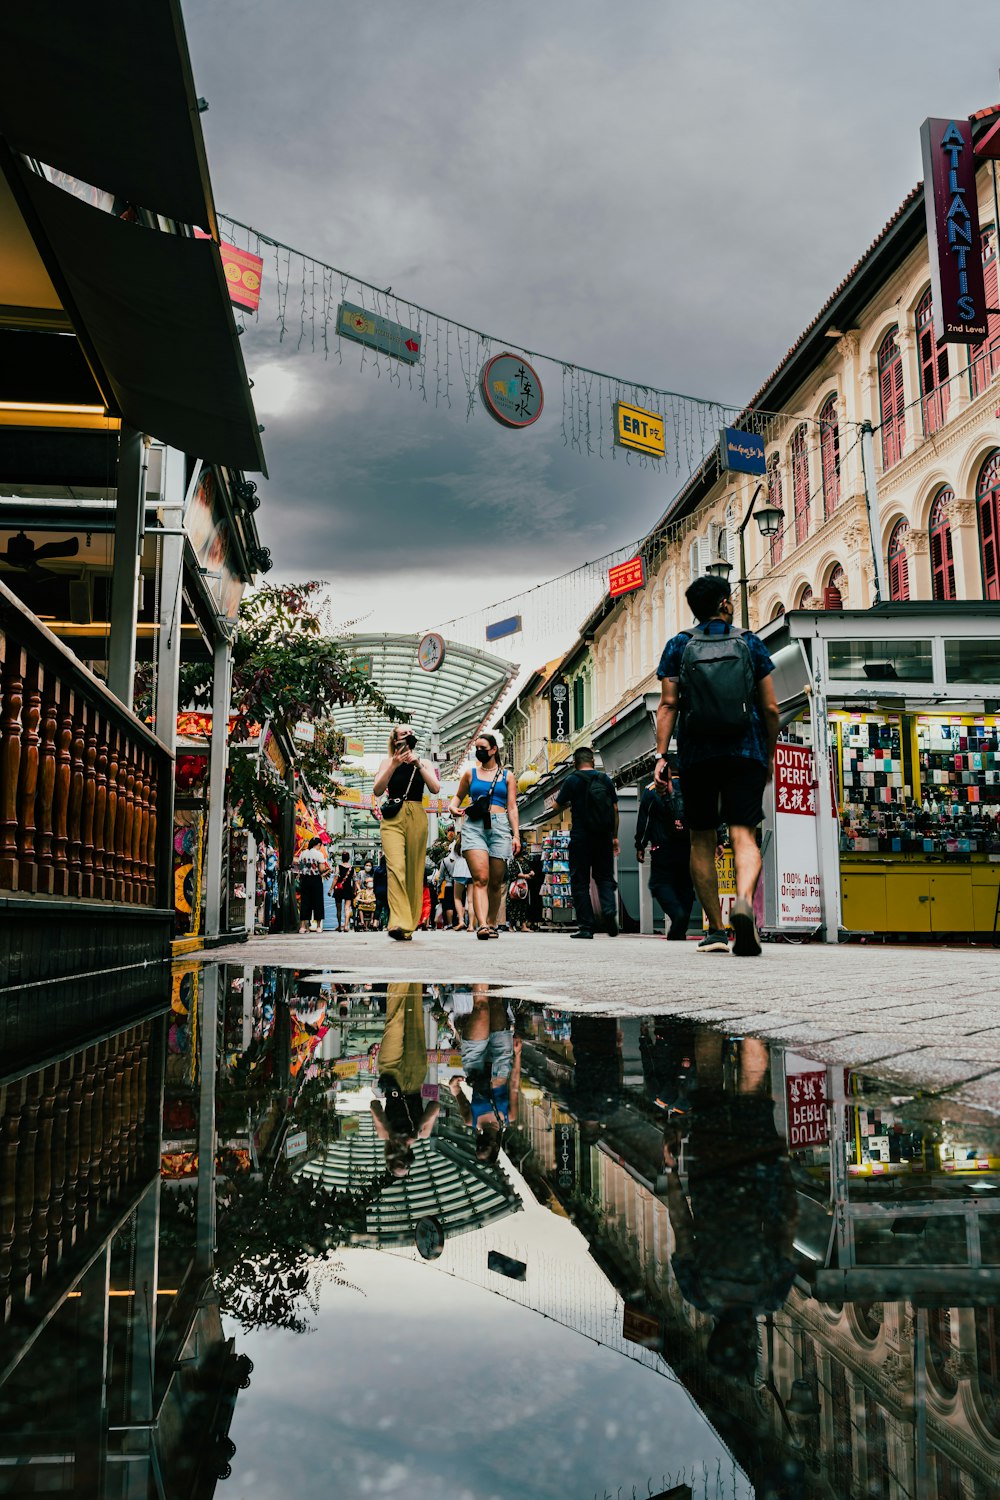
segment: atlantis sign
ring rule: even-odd
[[[976,183],[976,167],[969,121],[928,118],[921,127],[925,206],[932,283],[935,338],[938,342],[975,343],[986,337],[988,330]]]

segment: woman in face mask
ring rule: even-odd
[[[350,927],[352,914],[351,909],[355,892],[353,866],[350,851],[343,850],[339,863],[334,871],[330,887],[330,892],[334,898],[336,908],[337,930],[342,933]]]
[[[464,799],[470,799],[461,831],[462,853],[471,872],[473,913],[478,925],[477,937],[482,940],[498,937],[497,922],[508,860],[520,850],[516,781],[511,769],[501,767],[498,741],[492,733],[482,733],[474,743],[475,767],[464,772],[451,805],[452,814],[460,818]]]
[[[375,797],[387,793],[389,799],[402,801],[394,817],[382,817],[381,834],[388,874],[389,935],[396,940],[409,940],[421,921],[428,826],[422,803],[425,789],[436,795],[441,786],[433,762],[422,760],[415,755],[416,737],[406,726],[399,726],[390,735],[388,756],[383,760],[375,779],[373,789]]]

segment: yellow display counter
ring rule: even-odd
[[[901,933],[988,933],[999,933],[1000,857],[973,853],[960,862],[929,859],[918,854],[869,854],[841,857],[842,922],[847,931]]]

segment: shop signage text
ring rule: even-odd
[[[365,753],[365,747],[363,739],[351,738],[346,738],[344,748],[345,755],[351,758],[361,758]]]
[[[663,419],[659,414],[619,401],[614,403],[615,415],[615,443],[651,456],[660,458],[665,457],[665,429]]]
[[[759,434],[751,433],[732,428],[724,427],[720,433],[720,451],[723,470],[761,476],[766,473],[766,464],[763,437]]]
[[[292,1158],[305,1152],[308,1145],[307,1134],[304,1130],[290,1134],[286,1139],[285,1144],[285,1158]]]
[[[560,678],[554,681],[549,688],[550,726],[549,738],[551,742],[565,743],[569,738],[569,690],[565,681]]]
[[[827,1098],[827,1070],[825,1065],[787,1051],[784,1056],[787,1145],[792,1151],[826,1144],[829,1139],[829,1114]]]
[[[780,743],[776,748],[774,777],[777,898],[777,924],[780,928],[793,927],[817,928],[822,921],[816,824],[817,812],[814,758],[810,747]]]
[[[375,350],[392,356],[407,364],[415,364],[419,361],[421,349],[419,332],[345,301],[338,309],[337,329],[340,334]]]
[[[934,332],[938,342],[974,343],[986,337],[988,328],[974,157],[969,121],[928,118],[921,128],[926,221],[933,296]]]
[[[224,242],[219,242],[218,246],[231,303],[245,311],[256,312],[260,304],[263,269],[263,259],[258,255]],[[212,237],[203,231],[195,229],[195,238],[207,239]]]
[[[611,567],[608,574],[609,596],[613,598],[643,587],[645,582],[644,563],[642,556],[638,555],[628,560]]]
[[[506,352],[492,357],[484,364],[480,378],[480,393],[487,410],[500,424],[517,429],[523,429],[537,421],[543,411],[544,399],[542,386],[536,371],[526,360],[512,353]]]
[[[653,1349],[659,1349],[662,1344],[662,1331],[659,1319],[653,1317],[625,1304],[623,1311],[623,1338],[629,1342]]]

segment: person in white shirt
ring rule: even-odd
[[[319,838],[313,838],[298,858],[300,919],[300,934],[307,933],[311,923],[316,923],[312,930],[322,931],[324,916],[324,902],[323,885],[324,877],[330,873],[330,867]]]

